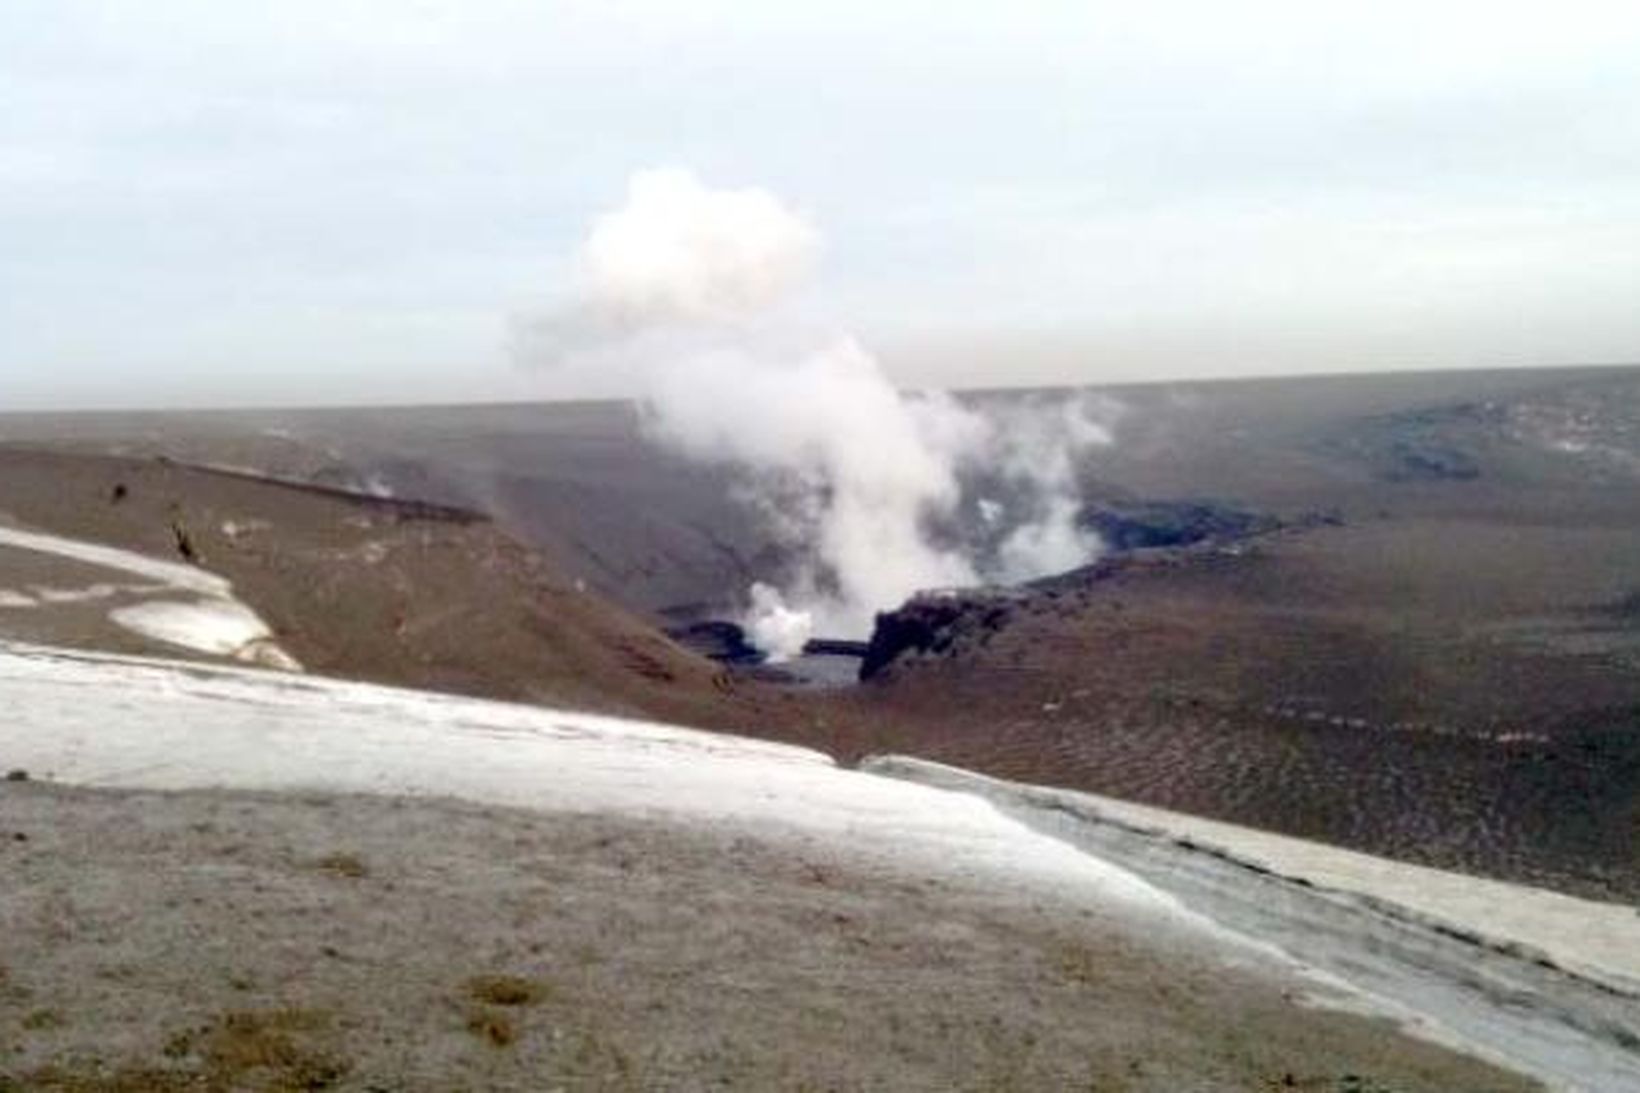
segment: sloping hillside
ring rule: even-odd
[[[271,673],[4,646],[0,666],[10,716],[0,724],[0,765],[30,772],[0,784],[6,979],[0,987],[0,1089],[352,1088],[618,1088],[998,1088],[1512,1090],[1532,1083],[1409,1035],[1383,1017],[1575,1087],[1597,1088],[1637,1062],[1578,1023],[1528,1016],[1553,1042],[1509,1033],[1518,990],[1480,1021],[1361,993],[1236,932],[1108,861],[1007,817],[977,797],[839,769],[812,751],[661,726]],[[1371,936],[1346,963],[1376,960]]]
[[[39,529],[218,573],[265,619],[280,645],[311,672],[466,693],[665,717],[674,721],[731,726],[766,714],[713,664],[675,646],[650,626],[559,572],[550,560],[516,541],[479,513],[456,508],[369,496],[178,465],[165,460],[7,449],[0,453],[0,517],[16,526]],[[73,605],[62,597],[33,609],[0,606],[0,635],[143,652],[166,650],[104,623],[105,604]],[[0,546],[6,553],[0,587],[60,586],[71,592],[113,579],[81,563]]]

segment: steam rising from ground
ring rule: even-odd
[[[578,297],[564,318],[580,324],[589,332],[610,335],[647,332],[668,324],[710,324],[736,321],[773,307],[804,279],[820,243],[817,233],[770,194],[758,189],[707,189],[687,170],[664,169],[638,172],[629,181],[626,202],[619,210],[597,218],[578,255]]]
[[[1021,580],[1081,565],[1099,549],[1096,538],[1078,526],[1077,468],[1087,450],[1110,442],[1108,405],[1079,399],[1017,404],[987,414],[938,392],[897,391],[873,357],[847,335],[797,340],[776,321],[782,304],[800,287],[819,249],[819,237],[806,221],[761,189],[709,189],[687,170],[642,171],[631,178],[623,206],[597,219],[580,250],[573,296],[564,307],[524,330],[526,355],[562,367],[622,367],[637,381],[647,429],[655,440],[691,458],[735,464],[746,472],[747,494],[797,561],[778,587],[760,582],[749,590],[748,637],[775,660],[795,655],[812,634],[865,635],[873,616],[921,589]],[[979,480],[997,488],[1007,500],[965,496],[965,486]]]

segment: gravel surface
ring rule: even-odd
[[[0,1090],[358,1089],[383,1090],[695,1089],[1512,1090],[1531,1084],[1404,1035],[1388,1024],[1294,1004],[1304,987],[1273,972],[1139,931],[1083,897],[1011,893],[954,875],[853,854],[840,842],[742,826],[666,824],[616,816],[518,811],[427,799],[71,789],[30,781],[0,785]]]

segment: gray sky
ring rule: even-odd
[[[591,217],[617,204],[633,169],[687,165],[713,185],[764,185],[803,212],[826,238],[812,314],[861,336],[905,383],[1028,383],[1398,368],[1640,360],[1640,8],[1630,2],[1098,3],[598,2],[350,0],[7,0],[0,12],[0,407],[412,401],[570,395],[553,376],[514,368],[507,353],[508,317],[552,299]]]

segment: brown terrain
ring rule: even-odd
[[[1390,1023],[1308,1005],[1303,981],[1130,926],[1073,888],[1020,893],[949,871],[930,871],[776,830],[719,829],[616,815],[522,811],[449,801],[307,794],[125,792],[0,783],[0,924],[0,1092],[169,1093],[256,1091],[824,1090],[1306,1091],[1310,1093],[1514,1092],[1539,1085],[1404,1033]]]
[[[159,556],[193,561],[233,581],[236,593],[266,618],[278,641],[310,671],[362,680],[699,724],[750,725],[765,717],[757,700],[741,696],[722,667],[682,651],[640,618],[577,586],[541,556],[474,511],[281,483],[168,461],[11,450],[0,456],[0,513],[16,523]],[[187,654],[100,628],[64,633],[61,613],[9,612],[0,623],[8,637],[153,654]],[[6,550],[7,580],[27,585],[30,567],[61,574],[65,562]]]
[[[1114,447],[1085,470],[1089,514],[1114,550],[1101,563],[1021,590],[975,595],[954,611],[915,603],[889,620],[871,680],[856,688],[791,687],[702,659],[660,634],[680,621],[729,617],[750,578],[777,574],[784,554],[732,500],[733,471],[685,465],[646,445],[628,408],[612,405],[7,418],[0,512],[39,528],[172,555],[180,523],[208,567],[227,576],[311,671],[625,713],[793,739],[848,757],[892,748],[1016,779],[1082,788],[1405,858],[1609,899],[1640,900],[1640,370],[1584,370],[1184,384],[1113,391],[1126,408]],[[339,490],[275,485],[179,462],[247,467]],[[413,503],[359,496],[384,485]]]
[[[779,575],[786,555],[734,501],[732,470],[685,466],[644,444],[629,409],[615,405],[0,418],[0,522],[199,564],[227,578],[311,673],[645,717],[804,742],[848,760],[892,749],[1030,782],[1081,788],[1433,864],[1630,902],[1640,894],[1640,372],[1616,370],[1129,389],[1116,447],[1086,470],[1086,517],[1110,549],[1090,566],[1022,587],[915,599],[880,618],[863,683],[838,688],[705,657],[666,635],[683,623],[732,618],[749,579]],[[318,795],[84,790],[20,781],[1,784],[0,1090],[540,1089],[543,1074],[569,1088],[1497,1090],[1531,1084],[1363,1017],[1310,1008],[1295,981],[1124,929],[1075,899],[992,891],[781,835],[436,801]],[[0,637],[168,656],[199,656],[106,625],[114,599],[0,612]],[[0,546],[0,588],[74,588],[107,579],[94,566]]]
[[[1145,498],[1214,497],[1282,517],[1287,526],[1250,535],[1212,535],[1191,546],[1137,549],[998,603],[982,596],[942,628],[925,653],[912,648],[857,694],[895,734],[891,747],[1010,777],[1102,792],[1412,860],[1628,902],[1640,900],[1640,407],[1640,372],[1609,372],[1343,380],[1236,385],[1178,412],[1200,428],[1187,444],[1178,425],[1118,447],[1100,469]]]

